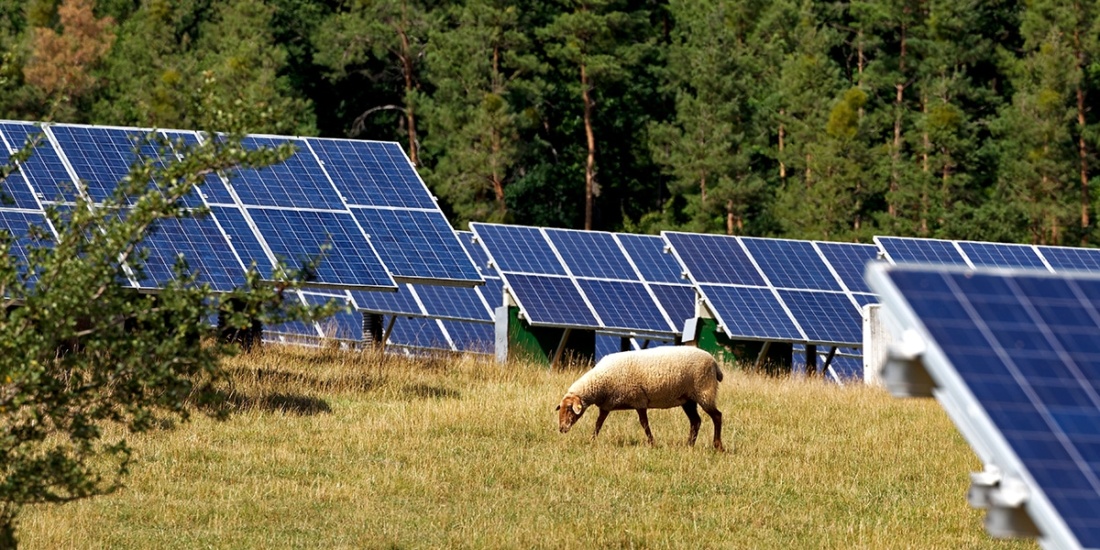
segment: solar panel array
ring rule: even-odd
[[[938,266],[899,266],[872,270],[869,276],[891,318],[926,344],[921,360],[937,387],[936,396],[980,457],[1002,477],[988,499],[995,505],[1012,480],[1025,486],[1022,506],[1040,532],[1044,548],[1100,548],[1100,338],[1100,278],[1091,273],[1056,274],[1021,270],[972,271]]]
[[[590,329],[605,333],[633,335],[648,335],[658,339],[671,339],[681,332],[685,319],[694,316],[694,301],[691,287],[680,278],[680,270],[674,259],[660,252],[664,244],[656,236],[628,235],[603,232],[474,223],[470,226],[524,317],[531,325]]]
[[[962,266],[973,268],[1007,268],[1030,269],[1055,272],[1088,271],[1100,271],[1100,249],[1042,245],[1028,245],[1018,244],[891,237],[874,237],[875,241],[882,248],[885,259],[895,264],[915,263]]]
[[[323,251],[323,260],[311,275],[310,286],[363,289],[394,289],[397,281],[470,286],[481,283],[478,271],[398,144],[349,140],[252,135],[242,142],[248,149],[291,142],[297,150],[286,162],[258,169],[239,169],[227,177],[210,175],[198,192],[181,200],[188,207],[210,206],[211,216],[162,222],[142,244],[149,252],[149,259],[125,285],[156,289],[173,276],[172,267],[181,252],[202,281],[216,290],[227,290],[243,282],[245,268],[254,262],[264,277],[271,277],[277,260],[284,260],[293,268]],[[0,138],[9,152],[17,151],[31,136],[42,135],[41,143],[4,188],[13,200],[0,209],[0,221],[19,238],[29,222],[54,230],[45,223],[44,206],[72,208],[78,196],[97,204],[110,197],[136,161],[166,164],[178,156],[177,144],[194,145],[206,138],[196,132],[57,124],[42,125],[13,121],[0,121]],[[154,144],[147,136],[156,136],[170,145]]]
[[[873,244],[834,243],[667,232],[661,234],[723,330],[731,338],[851,346],[862,346],[861,306],[876,299],[858,276],[867,262],[875,259],[879,252]]]

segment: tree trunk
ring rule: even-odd
[[[414,60],[412,56],[411,47],[408,35],[402,28],[398,30],[401,41],[402,51],[400,57],[404,74],[405,88],[406,119],[409,143],[408,147],[410,160],[414,166],[419,166],[415,108],[414,103],[411,99],[415,90],[414,67]]]
[[[507,211],[504,193],[504,175],[500,166],[500,158],[503,138],[498,128],[494,125],[492,129],[492,161],[491,181],[498,211],[499,221],[504,221]],[[500,47],[494,47],[492,64],[493,70],[493,85],[494,93],[502,93],[503,85],[500,81]]]
[[[781,179],[785,179],[787,174],[785,165],[782,159],[785,145],[785,126],[780,122],[778,130],[778,140],[779,164],[779,174]],[[782,108],[779,113],[781,118],[785,113],[785,112]]]
[[[1081,203],[1080,222],[1082,231],[1080,244],[1084,246],[1088,244],[1088,231],[1090,224],[1090,206],[1088,178],[1088,152],[1085,137],[1086,130],[1085,105],[1085,89],[1079,81],[1076,89],[1078,130],[1079,134],[1078,145],[1080,164],[1080,183]],[[1074,37],[1076,56],[1077,71],[1084,79],[1084,53],[1080,43],[1079,30],[1075,30]]]
[[[904,92],[906,85],[904,78],[907,45],[906,38],[906,26],[903,21],[900,28],[899,77],[900,81],[895,84],[896,93],[893,141],[891,153],[891,170],[890,197],[896,197],[900,187],[898,168],[900,162],[900,153],[902,130],[902,119]],[[888,202],[887,208],[889,217],[896,218],[898,213],[896,198],[891,198]],[[909,9],[904,10],[907,14]]]
[[[592,124],[592,114],[593,106],[589,91],[589,83],[586,66],[582,61],[580,68],[582,100],[584,105],[583,113],[588,152],[586,162],[585,185],[585,213],[584,230],[592,230],[593,207],[594,197],[596,193],[595,170],[595,142]]]

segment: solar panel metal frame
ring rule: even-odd
[[[930,334],[899,289],[894,285],[889,276],[889,270],[902,269],[957,273],[967,273],[975,270],[948,266],[891,266],[875,265],[868,269],[867,280],[879,295],[896,334],[912,331],[925,345],[920,359],[937,384],[932,393],[985,464],[995,464],[1004,474],[1026,482],[1029,489],[1029,497],[1024,504],[1029,515],[1042,533],[1042,546],[1052,548],[1073,548],[1082,546],[1043,490],[1036,490],[1038,485],[1028,472],[1025,465],[975,397],[944,351]],[[1062,278],[1066,276],[1033,270],[984,269],[984,273],[1019,274],[1034,277]],[[1078,274],[1077,277],[1100,280],[1096,275]]]

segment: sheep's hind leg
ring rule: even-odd
[[[648,440],[649,445],[655,446],[655,440],[651,432],[648,419],[647,410],[645,409],[637,409],[639,420],[643,428]]]
[[[603,424],[607,417],[610,411],[608,410],[600,409],[600,411],[596,421],[595,428],[592,438],[596,439],[601,429]]]
[[[701,418],[698,412],[696,403],[689,400],[682,405],[682,408],[689,419],[690,427],[688,441],[688,446],[694,446],[701,424]]]
[[[704,407],[704,409],[711,418],[714,424],[714,445],[715,449],[721,452],[725,451],[724,446],[721,440],[722,422],[722,413],[715,407],[712,405],[709,407]]]

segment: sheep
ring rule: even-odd
[[[560,433],[567,433],[589,406],[596,405],[600,410],[592,438],[597,437],[608,414],[614,410],[635,409],[650,445],[656,444],[648,423],[647,409],[682,407],[690,422],[688,444],[694,446],[702,420],[695,406],[700,405],[714,422],[714,448],[719,451],[725,450],[721,440],[722,414],[716,406],[718,384],[723,378],[723,374],[713,356],[707,352],[693,347],[671,346],[609,354],[572,384],[558,406]]]

